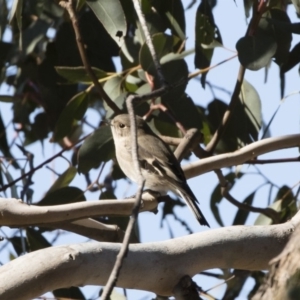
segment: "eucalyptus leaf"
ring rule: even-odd
[[[60,115],[55,128],[54,135],[53,137],[55,141],[59,140],[70,133],[73,126],[75,120],[80,120],[84,115],[87,109],[88,105],[87,93],[85,91],[79,93],[72,98],[68,103]]]
[[[59,188],[48,193],[35,205],[44,206],[57,205],[73,203],[78,202],[85,201],[86,199],[82,190],[76,187],[69,186],[66,186]]]
[[[275,54],[277,49],[277,45],[276,41],[274,37],[269,35],[260,35],[256,36],[246,36],[242,38],[237,42],[236,47],[238,53],[238,57],[241,64],[248,69],[255,71],[267,66],[272,58]]]
[[[55,68],[58,74],[66,79],[70,82],[75,83],[92,83],[92,79],[90,77],[87,73],[84,67],[68,67],[56,66]],[[108,74],[104,71],[100,69],[93,67],[92,68],[92,69],[97,79],[105,78]]]
[[[78,173],[86,173],[93,168],[98,168],[102,162],[106,162],[113,158],[115,155],[114,145],[111,130],[109,126],[104,126],[94,131],[94,133],[87,138],[82,145],[79,150],[78,157]]]
[[[106,30],[119,46],[120,47],[122,46],[127,29],[127,26],[125,17],[124,12],[119,0],[87,0],[86,2],[95,14],[96,16],[103,25]]]
[[[67,170],[62,173],[53,184],[46,194],[48,194],[58,189],[69,185],[77,174],[77,170],[74,166],[70,166]]]
[[[233,222],[233,225],[243,225],[245,224],[247,219],[250,212],[251,211],[242,210],[244,209],[239,209],[237,212]],[[247,196],[243,202],[241,203],[246,204],[251,206],[253,202],[256,191],[254,191],[254,192]]]

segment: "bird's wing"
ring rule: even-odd
[[[150,172],[154,172],[161,176],[167,176],[171,181],[181,184],[185,183],[186,181],[184,174],[178,161],[175,157],[173,153],[170,149],[161,139],[156,136],[147,134],[138,137],[138,149],[141,167],[146,169]],[[158,148],[160,149],[160,151],[154,150]],[[143,146],[147,144],[147,148]]]

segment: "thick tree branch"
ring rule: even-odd
[[[298,225],[295,231],[292,235],[288,243],[282,252],[275,258],[271,260],[270,265],[270,273],[266,276],[265,281],[260,287],[257,293],[252,299],[255,300],[266,300],[270,299],[274,300],[291,299],[299,299],[299,290],[300,286],[299,281],[299,264],[300,244],[299,240],[300,230],[300,226]]]
[[[111,225],[102,223],[92,219],[88,218],[89,219],[84,219],[71,222],[55,223],[47,224],[46,228],[49,227],[55,229],[61,229],[81,235],[99,242],[122,242],[124,235],[124,231],[120,229],[117,225]]]
[[[118,287],[140,289],[154,292],[160,295],[171,295],[175,284],[185,275],[193,276],[204,270],[215,268],[232,268],[248,270],[256,270],[267,269],[269,261],[282,251],[295,228],[300,222],[300,212],[292,220],[284,224],[265,226],[235,226],[216,229],[166,241],[142,244],[133,244],[129,246],[127,257],[123,264],[118,280]],[[115,261],[115,257],[120,250],[122,244],[91,242],[93,243],[78,244],[47,248],[24,255],[8,263],[0,268],[0,299],[5,300],[31,299],[44,293],[55,289],[69,286],[104,285]]]
[[[292,134],[294,135],[289,135],[265,139],[255,142],[240,149],[234,152],[230,153],[222,154],[203,159],[183,166],[183,170],[185,174],[186,178],[190,178],[195,177],[207,172],[225,167],[235,166],[242,164],[247,163],[247,161],[257,157],[260,155],[277,150],[295,147],[300,147],[300,134]]]
[[[132,209],[136,199],[112,200],[94,201],[48,206],[43,206],[29,205],[19,200],[13,198],[9,199],[0,198],[0,226],[12,226],[17,227],[33,225],[47,225],[56,223],[76,220],[91,217],[102,216],[117,215],[128,216],[132,213]],[[156,210],[158,204],[155,198],[149,194],[143,196],[143,205],[139,211],[151,211]]]

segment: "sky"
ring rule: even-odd
[[[247,24],[242,1],[219,1],[217,6],[214,10],[215,21],[221,31],[224,46],[232,51],[219,48],[214,53],[212,65],[232,56],[236,43],[246,32]],[[232,190],[232,194],[236,199],[241,200],[254,191],[264,183],[264,178],[257,174],[257,168],[275,184],[293,186],[299,182],[299,168],[297,163],[256,166],[242,166],[242,172],[252,173],[239,180]],[[276,136],[295,133],[299,133],[299,107],[299,75],[297,66],[286,75],[286,82],[285,95],[294,94],[285,100],[270,127],[271,135]],[[272,63],[269,70],[267,82],[264,82],[265,74],[264,70],[246,72],[245,78],[255,87],[261,98],[263,119],[267,124],[280,103],[280,93],[279,70],[276,64]],[[168,225],[164,221],[164,226],[160,229],[161,209],[158,214],[144,213],[140,215],[139,220],[142,242],[151,242],[169,239],[169,225],[177,238],[188,234],[171,216],[167,217]],[[219,227],[210,210],[210,196],[218,182],[216,175],[211,172],[188,181],[191,188],[201,203],[201,209],[210,223],[212,229]],[[208,72],[207,80],[232,93],[236,80],[239,67],[238,59],[236,58]],[[209,87],[203,90],[198,80],[191,80],[188,85],[187,92],[197,104],[204,106],[214,99]],[[47,190],[48,184],[57,178],[52,172],[44,168],[33,177],[35,184],[35,200],[39,200]],[[29,151],[35,153],[35,164],[38,164],[59,151],[59,147],[55,145],[46,146],[42,152],[40,143],[36,143],[28,147]],[[187,50],[194,47],[194,22],[197,5],[195,5],[186,12],[187,27],[186,34],[188,38],[186,46]],[[195,232],[210,230],[198,224],[188,208],[177,208],[176,213],[187,222]],[[230,226],[235,215],[236,208],[224,200],[220,205],[221,215],[226,226]],[[123,181],[118,183],[117,197],[121,198],[134,194],[136,186]],[[273,158],[294,157],[299,155],[298,149],[290,149],[271,153],[260,158]],[[253,205],[261,207],[265,205],[269,190],[265,185],[257,191]],[[83,237],[65,234],[56,241],[58,245],[87,241]],[[220,282],[203,276],[194,277],[204,290],[208,289]],[[60,172],[64,171],[67,167],[67,163],[62,159],[51,162],[50,167]],[[128,293],[130,299],[150,299],[150,293],[133,291]],[[0,103],[0,109],[6,125],[9,121],[10,106],[4,103]],[[83,175],[77,175],[71,185],[84,188]],[[215,91],[217,97],[228,103],[231,96],[222,91]],[[211,290],[212,295],[220,298],[226,285],[224,285]],[[299,22],[293,7],[290,4],[288,12],[292,22]],[[95,125],[99,123],[98,114],[90,112],[89,121]],[[195,71],[193,60],[193,55],[186,58],[191,72]],[[243,300],[252,286],[250,281],[238,300]],[[248,226],[253,224],[258,214],[251,214],[247,221]],[[9,257],[2,257],[8,253],[0,252],[0,261],[7,261]],[[96,200],[97,194],[87,194],[87,199]],[[292,45],[299,43],[299,37],[294,35]],[[96,288],[86,290],[88,294],[93,295]],[[1,87],[0,94],[7,93],[7,88]],[[115,59],[116,67],[120,70],[119,59]],[[183,1],[185,8],[191,1]],[[10,229],[4,228],[5,233],[9,235]],[[19,158],[22,153],[16,153]],[[9,138],[13,138],[14,132]],[[272,196],[275,197],[275,189]],[[224,169],[225,174],[229,171]]]

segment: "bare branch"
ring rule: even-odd
[[[300,226],[298,225],[285,248],[276,258],[272,259],[270,263],[271,269],[269,273],[266,277],[265,281],[260,287],[257,293],[252,299],[255,300],[265,300],[272,299],[276,300],[287,299],[297,299],[299,295],[299,261],[300,245],[299,240],[300,230]]]
[[[268,269],[270,260],[275,257],[282,251],[295,228],[300,222],[300,213],[297,213],[291,220],[283,224],[263,226],[234,226],[216,229],[190,235],[170,240],[143,244],[133,244],[129,246],[127,257],[123,264],[121,273],[118,278],[118,286],[125,288],[132,288],[150,291],[160,295],[170,296],[177,282],[186,274],[193,276],[204,270],[215,268],[231,268],[249,270],[255,270]],[[105,285],[108,276],[114,264],[116,256],[123,245],[116,243],[103,243],[94,242],[47,248],[18,257],[0,268],[0,300],[9,300],[32,299],[48,291],[68,286]]]
[[[200,133],[197,129],[193,128],[191,130],[190,128],[182,139],[181,143],[179,144],[174,153],[174,154],[178,161],[181,161],[188,151],[192,149],[198,144],[199,144],[202,138]]]
[[[11,226],[18,227],[34,225],[50,225],[50,224],[76,220],[90,217],[116,215],[129,216],[131,213],[135,203],[135,199],[125,199],[117,201],[115,200],[92,201],[86,202],[79,202],[68,204],[48,206],[43,206],[29,205],[19,200],[13,198],[9,199],[0,198],[0,226]],[[143,206],[141,207],[141,211],[152,211],[157,209],[157,200],[151,195],[149,193],[147,197],[144,193],[143,198]]]
[[[247,161],[257,157],[260,155],[277,150],[295,147],[300,147],[300,134],[295,134],[293,135],[289,135],[265,139],[255,142],[240,149],[234,152],[230,153],[222,154],[203,159],[183,166],[183,170],[185,174],[186,178],[190,178],[195,177],[207,172],[225,167],[235,166],[242,164],[247,163]]]

